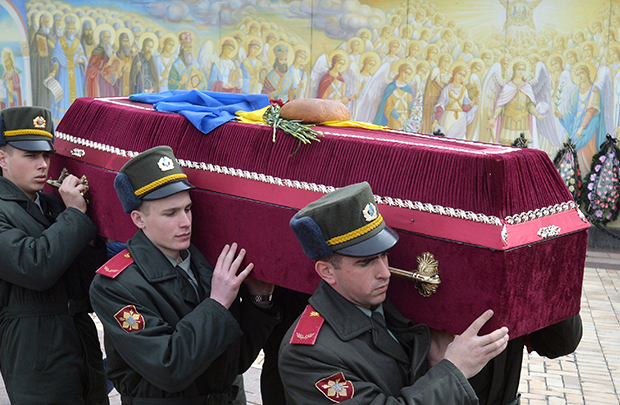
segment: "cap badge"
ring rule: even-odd
[[[370,222],[374,220],[378,217],[378,211],[375,205],[371,203],[368,203],[364,209],[363,212],[364,217],[367,222]]]
[[[164,156],[159,159],[158,164],[159,167],[162,172],[168,171],[173,169],[174,165],[173,160],[166,156]]]
[[[37,117],[33,119],[33,124],[35,128],[40,129],[45,129],[46,125],[46,120],[41,116],[37,116]]]

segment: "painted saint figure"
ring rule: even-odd
[[[599,145],[605,141],[606,131],[604,102],[602,97],[603,89],[599,89],[593,80],[596,75],[595,67],[585,61],[575,66],[572,74],[573,80],[578,87],[574,89],[570,97],[570,107],[567,113],[563,115],[557,113],[560,122],[567,132],[570,140],[576,147],[580,167],[589,169],[593,156],[597,153]]]
[[[387,126],[394,129],[401,129],[409,116],[414,99],[414,95],[409,83],[413,79],[414,73],[413,67],[408,60],[404,59],[395,64],[393,69],[398,71],[392,82],[385,89],[374,124]]]
[[[6,98],[3,100],[4,108],[22,106],[22,94],[19,76],[16,70],[13,53],[10,48],[7,47],[2,50],[2,61],[4,68],[4,73],[2,78],[2,82],[6,91]]]
[[[51,60],[53,68],[50,77],[55,77],[63,91],[62,98],[57,102],[52,102],[52,112],[55,119],[61,119],[73,101],[79,97],[84,97],[84,90],[86,63],[86,58],[76,31],[77,19],[72,15],[65,16],[65,27],[64,36],[60,37],[55,47]]]
[[[435,117],[433,123],[433,131],[437,130],[441,130],[447,137],[459,139],[466,139],[467,125],[472,122],[478,106],[473,106],[468,94],[467,88],[464,84],[468,75],[468,70],[465,64],[457,64],[452,71],[452,79],[441,91],[439,98],[435,107]]]
[[[155,40],[146,34],[143,34],[141,39],[141,52],[136,55],[133,59],[130,74],[130,91],[133,93],[144,93],[142,92],[154,93],[159,92],[159,76],[157,68],[155,56],[153,54],[155,44]]]
[[[168,86],[170,90],[206,90],[206,81],[202,70],[193,56],[193,35],[189,32],[182,32],[179,36],[180,50],[179,55],[172,66],[169,78]]]
[[[532,122],[532,117],[539,119],[545,118],[536,111],[536,98],[530,84],[526,80],[525,76],[526,70],[526,63],[519,61],[512,66],[513,74],[509,82],[505,84],[502,88],[493,110],[493,116],[489,118],[488,125],[493,131],[499,143],[509,145],[523,133],[529,143],[534,142],[531,132]]]

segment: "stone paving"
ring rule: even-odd
[[[620,405],[620,253],[612,253],[596,250],[588,250],[583,288],[581,315],[585,332],[576,353],[553,360],[543,358],[533,353],[524,356],[520,388],[523,405]],[[262,361],[261,355],[244,375],[245,386],[248,405],[261,405],[259,380]],[[3,384],[0,380],[0,405],[9,404]],[[110,394],[110,404],[120,405],[120,396],[113,390]]]

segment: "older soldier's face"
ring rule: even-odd
[[[343,256],[339,268],[335,268],[329,263],[332,276],[326,280],[339,294],[352,303],[366,308],[370,308],[380,304],[385,301],[391,274],[388,267],[388,259],[386,253],[376,255],[367,257],[351,257]]]

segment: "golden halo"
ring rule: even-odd
[[[78,38],[80,37],[81,33],[81,19],[74,13],[66,13],[62,18],[61,23],[63,31],[64,32],[66,32],[66,23],[65,18],[68,16],[72,16],[75,20],[75,24],[76,34]]]
[[[90,14],[86,14],[89,16],[94,20],[96,24],[102,24],[105,22],[105,18],[102,14],[95,12],[94,12]],[[100,20],[100,22],[97,22],[97,20]]]
[[[287,50],[287,65],[289,66],[293,63],[294,59],[294,51],[293,46],[289,43],[285,41],[278,41],[270,46],[268,54],[268,60],[271,66],[273,66],[275,62],[275,55],[273,51],[278,45],[284,46]]]
[[[561,65],[562,69],[566,66],[566,58],[563,54],[558,52],[554,52],[547,58],[546,65],[550,67],[553,59],[559,58],[561,59],[562,67]]]
[[[408,42],[406,46],[406,55],[409,55],[410,48],[415,44],[419,44],[422,52],[424,51],[422,44],[423,43],[419,40],[413,39]]]
[[[374,67],[371,67],[369,71],[371,75],[375,73],[377,71],[381,64],[381,58],[377,52],[373,51],[367,51],[363,53],[362,53],[360,57],[360,62],[363,66],[363,62],[368,58],[374,59],[376,63],[375,63]]]
[[[397,42],[399,49],[397,52],[401,50],[403,45],[401,39],[395,36],[392,36],[386,40],[384,47],[384,51],[386,54],[389,53],[389,45],[394,42]]]
[[[485,71],[486,67],[486,65],[482,59],[478,58],[472,58],[469,62],[469,69],[471,73],[473,71],[473,67],[475,64],[479,64],[482,69],[483,73]]]
[[[365,49],[365,45],[361,39],[362,38],[356,37],[351,37],[347,42],[347,51],[349,51],[351,49],[353,41],[354,42],[358,42],[362,47],[362,49]]]
[[[577,64],[571,69],[571,78],[574,84],[579,85],[578,78],[576,74],[576,72],[582,67],[586,67],[588,70],[589,81],[593,84],[597,73],[596,67],[592,64],[591,63],[586,61],[582,61]]]
[[[362,33],[366,33],[368,34],[370,39],[372,39],[372,32],[367,28],[360,28],[356,33],[356,35],[355,36],[360,38],[361,40],[362,34]]]
[[[97,26],[94,30],[93,34],[93,38],[96,44],[100,43],[99,37],[102,31],[109,31],[109,32],[111,36],[112,45],[114,45],[114,42],[116,38],[116,31],[110,24],[104,23],[106,24],[101,24]]]
[[[49,19],[49,23],[50,31],[53,27],[53,18],[50,12],[46,10],[41,10],[36,13],[36,19],[37,29],[40,28],[40,20],[42,15],[47,15]]]
[[[430,73],[431,69],[430,63],[426,60],[425,59],[422,59],[415,61],[413,65],[415,73],[416,72],[417,73],[421,65],[423,65],[425,66],[427,71],[425,75],[426,76],[421,79],[426,79]]]
[[[144,41],[148,38],[152,39],[153,43],[153,49],[152,53],[157,52],[157,47],[159,43],[159,40],[155,34],[151,32],[146,32],[142,33],[139,39],[139,47],[140,47],[139,51],[142,52],[143,46]]]
[[[107,23],[114,27],[115,23],[119,25],[119,28],[125,27],[123,20],[117,17],[116,18],[112,18],[108,19]],[[115,29],[117,29],[116,27]]]
[[[301,50],[305,51],[306,55],[306,62],[303,64],[305,65],[311,62],[311,51],[309,47],[305,44],[298,44],[293,46],[294,52],[294,54]]]
[[[238,51],[238,44],[236,40],[231,36],[227,35],[221,37],[218,43],[218,47],[216,52],[219,54],[217,55],[221,54],[223,44],[226,42],[230,42],[232,46],[232,50],[228,56],[230,59],[234,59],[237,55]]]
[[[249,46],[252,41],[258,41],[260,49],[262,50],[264,43],[263,45],[263,40],[257,35],[250,35],[252,36],[248,36],[245,40],[244,48],[247,53],[249,54]]]
[[[166,40],[171,39],[172,39],[174,44],[171,53],[175,55],[178,49],[179,43],[178,37],[173,33],[166,33],[159,38],[159,48],[163,51]]]
[[[344,69],[339,73],[343,73],[346,72],[349,66],[350,62],[350,55],[346,52],[344,50],[336,49],[329,53],[327,62],[328,64],[328,69],[331,69],[332,65],[332,61],[335,56],[337,55],[341,55],[344,59],[345,64],[344,65],[342,69]]]
[[[261,35],[263,38],[264,43],[267,43],[267,38],[270,36],[272,36],[277,42],[279,38],[279,35],[277,31],[272,29],[267,29],[269,30],[265,30],[264,35]]]
[[[94,31],[97,26],[97,25],[94,19],[91,17],[84,15],[86,16],[81,17],[81,29],[83,29],[83,26],[85,21],[89,21],[91,23],[91,27],[93,30],[93,34],[94,36]],[[83,32],[80,33],[83,34]]]
[[[426,57],[427,59],[431,50],[436,50],[438,54],[438,59],[440,50],[439,48],[436,44],[432,43],[434,44],[428,44],[423,51],[425,59]]]
[[[440,65],[442,60],[444,59],[448,59],[450,63],[448,66],[448,67],[454,62],[454,58],[453,57],[450,53],[445,52],[441,52],[443,53],[440,53],[437,59],[437,63],[438,67]]]
[[[461,66],[465,69],[466,75],[464,80],[465,82],[468,80],[471,73],[470,67],[469,67],[468,63],[467,63],[463,61],[454,61],[450,66],[448,71],[450,74],[452,80],[454,70],[458,67]]]
[[[609,45],[609,50],[608,48],[607,55],[613,48],[613,50],[617,50],[617,51],[620,57],[620,44],[616,43],[614,43]]]
[[[120,50],[121,42],[120,38],[121,34],[125,33],[128,35],[130,47],[134,42],[134,36],[130,29],[125,27],[123,27],[116,31],[116,44]]]
[[[516,63],[524,63],[525,65],[525,69],[524,78],[528,78],[532,71],[532,66],[530,61],[526,58],[520,56],[516,56],[509,60],[506,74],[510,77],[512,77],[514,72],[514,67]]]
[[[396,76],[399,72],[401,66],[405,64],[407,64],[415,73],[413,63],[407,58],[401,58],[392,63],[390,71],[391,73],[391,77],[392,77]]]
[[[581,46],[582,58],[583,56],[584,50],[587,45],[590,45],[592,48],[592,57],[595,58],[598,54],[598,45],[593,41],[585,41]]]

